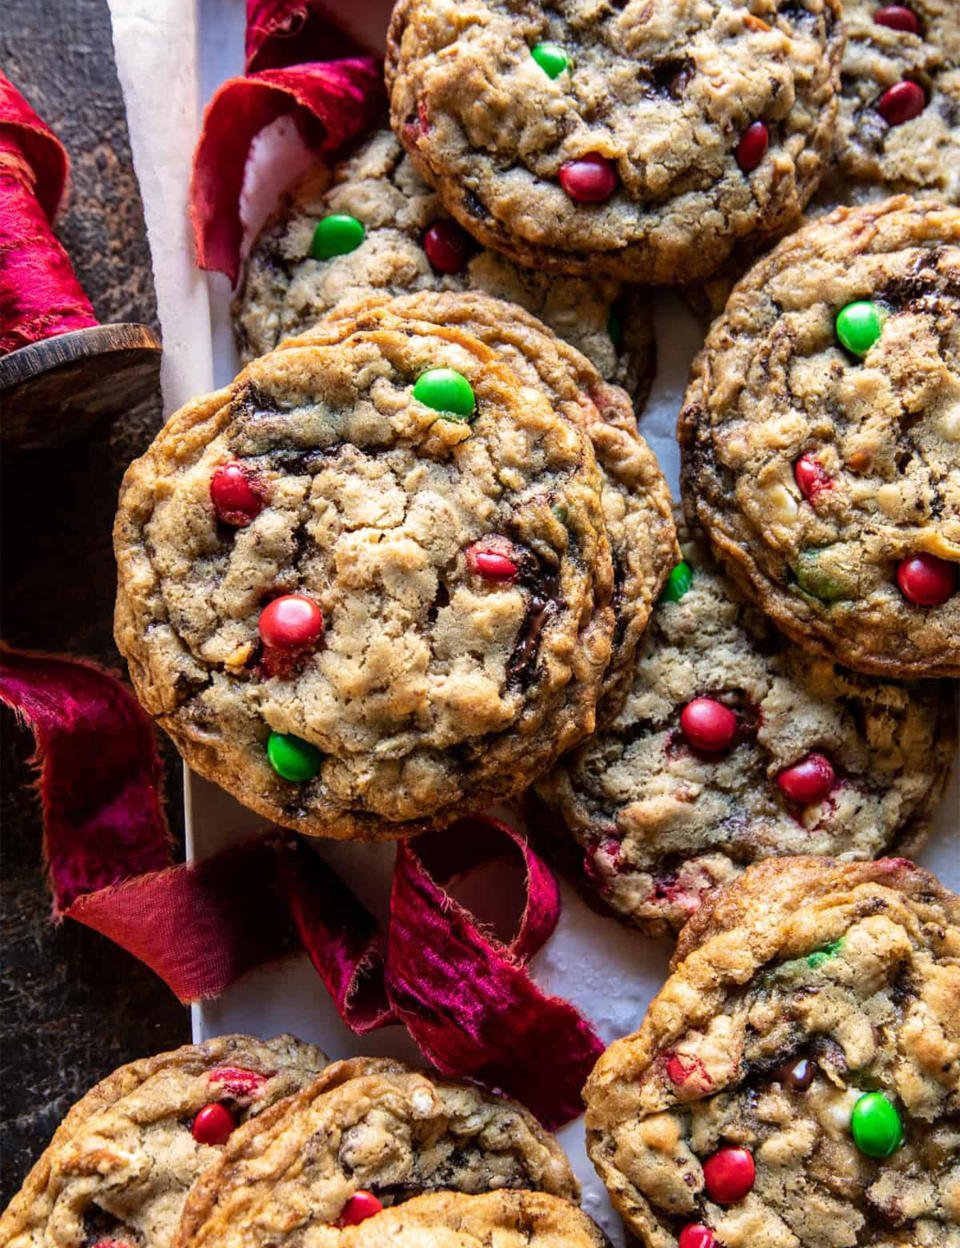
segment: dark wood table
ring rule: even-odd
[[[28,763],[32,741],[4,709],[0,744],[3,996],[0,1083],[2,1178],[1,1207],[9,1200],[71,1103],[98,1079],[123,1062],[188,1040],[188,1013],[148,969],[102,937],[70,921],[53,927],[41,863],[41,818]],[[137,321],[158,327],[149,251],[113,55],[107,0],[4,0],[0,32],[0,67],[65,143],[73,162],[72,194],[58,230],[101,321]],[[111,632],[115,577],[110,533],[119,481],[128,462],[143,451],[162,421],[159,396],[69,448],[21,457],[0,470],[1,637],[14,646],[92,657],[117,670],[121,667]],[[164,742],[169,820],[178,838],[182,835],[180,767],[174,751]]]

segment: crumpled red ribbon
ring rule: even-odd
[[[307,143],[321,153],[335,153],[370,128],[383,113],[385,94],[379,63],[367,56],[329,62],[302,64],[282,69],[271,69],[230,80],[220,86],[208,106],[195,155],[190,193],[190,209],[198,264],[202,269],[222,271],[235,284],[239,271],[243,229],[240,214],[240,199],[247,160],[254,137],[281,115],[292,116]]]
[[[245,48],[247,73],[304,62],[313,62],[366,53],[377,55],[382,42],[372,33],[386,31],[393,0],[364,0],[345,13],[337,12],[338,5],[316,0],[247,0]]]
[[[520,834],[494,820],[477,816],[399,844],[386,934],[331,868],[290,834],[278,830],[200,863],[172,867],[168,834],[159,798],[161,771],[151,722],[122,684],[92,664],[3,649],[0,653],[0,696],[34,731],[45,829],[44,844],[56,914],[76,919],[109,937],[150,966],[183,1001],[214,996],[252,966],[304,944],[346,1024],[359,1034],[392,1023],[403,1023],[428,1059],[442,1072],[502,1090],[524,1102],[550,1128],[581,1113],[580,1089],[604,1045],[571,1003],[542,993],[524,967],[554,930],[560,910],[557,882]],[[525,905],[517,932],[508,946],[492,935],[444,887],[454,878],[507,852],[521,853],[526,873]]]

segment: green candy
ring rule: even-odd
[[[616,347],[620,347],[623,337],[623,324],[622,317],[618,308],[616,305],[611,305],[608,316],[607,325],[607,332],[612,344]]]
[[[691,587],[693,579],[693,569],[685,561],[681,561],[671,571],[660,597],[660,602],[678,602],[688,591]]]
[[[903,1130],[900,1116],[895,1106],[881,1092],[868,1092],[859,1098],[853,1106],[850,1123],[854,1142],[860,1151],[870,1158],[883,1159],[893,1154],[902,1142]]]
[[[846,586],[827,571],[820,562],[821,549],[800,550],[794,571],[798,585],[803,591],[820,600],[828,603],[844,599],[850,596]]]
[[[880,338],[886,316],[885,311],[877,304],[870,301],[858,301],[846,305],[836,317],[836,331],[842,345],[853,354],[862,358]]]
[[[352,216],[344,214],[331,214],[318,221],[314,231],[310,254],[316,259],[323,260],[350,253],[360,246],[364,239],[365,229],[362,223]]]
[[[314,745],[294,735],[271,732],[267,744],[268,759],[275,772],[282,778],[294,782],[304,782],[316,776],[320,768],[322,756],[320,752]]]
[[[821,948],[808,955],[806,959],[808,966],[814,969],[818,968],[829,959],[837,955],[842,946],[842,939],[838,939]]]
[[[540,67],[551,79],[555,79],[562,73],[569,68],[570,61],[563,48],[554,43],[544,42],[536,45],[530,50],[533,58]]]
[[[476,406],[474,392],[469,382],[461,373],[449,368],[436,368],[423,373],[414,385],[413,397],[424,405],[440,412],[448,419],[466,420],[474,413]]]

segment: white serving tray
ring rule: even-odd
[[[229,287],[219,274],[205,279],[191,265],[186,218],[186,190],[199,113],[220,82],[242,71],[244,4],[233,0],[111,0],[119,75],[127,101],[131,138],[152,249],[165,348],[164,383],[165,410],[170,413],[191,396],[231,380],[238,367],[229,327]],[[591,1019],[606,1042],[636,1029],[665,975],[671,942],[650,940],[594,913],[564,883],[562,916],[555,935],[531,963],[531,973],[544,990],[570,998]],[[198,1039],[228,1032],[252,1032],[266,1037],[287,1030],[318,1044],[333,1057],[389,1054],[416,1061],[420,1058],[404,1029],[394,1026],[358,1039],[342,1024],[322,983],[304,953],[256,968],[215,1000],[192,1007],[193,1032]],[[655,314],[659,358],[656,382],[641,425],[676,493],[679,459],[673,431],[692,358],[702,339],[702,327],[676,297],[657,293]],[[185,797],[189,857],[204,858],[262,827],[264,822],[214,786],[186,772]],[[395,847],[319,842],[318,851],[341,874],[371,911],[384,916]],[[278,150],[288,175],[302,155],[288,125],[281,124],[261,149],[248,185],[247,213],[255,226],[277,194]],[[957,771],[920,862],[960,892],[960,779]],[[622,1246],[622,1228],[584,1152],[582,1119],[558,1133],[584,1187],[584,1206]],[[384,1],[361,2],[365,22]]]

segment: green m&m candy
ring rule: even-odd
[[[903,1134],[902,1124],[896,1107],[881,1092],[869,1092],[860,1097],[854,1105],[851,1115],[851,1130],[855,1144],[862,1153],[871,1158],[880,1159],[888,1157],[900,1146]]]
[[[321,219],[316,225],[311,246],[311,254],[315,259],[323,260],[352,252],[363,242],[365,231],[363,224],[352,216],[345,214],[331,214]]]
[[[533,58],[543,71],[552,79],[556,78],[569,67],[569,59],[563,48],[554,43],[544,42],[536,45],[530,50]]]
[[[816,969],[829,959],[835,957],[839,952],[842,946],[842,938],[831,942],[822,948],[809,954],[806,959],[807,963],[811,968]]]
[[[476,405],[473,389],[467,379],[460,373],[450,368],[443,367],[429,370],[419,377],[413,388],[413,397],[424,405],[440,412],[447,418],[457,420],[466,420],[474,413]]]
[[[846,305],[838,314],[836,320],[836,329],[839,340],[845,348],[858,357],[863,357],[880,338],[886,316],[885,310],[877,304],[870,301],[858,301]]]
[[[677,602],[685,595],[692,585],[693,575],[693,570],[685,561],[681,561],[671,571],[661,595],[660,602]]]
[[[271,732],[267,744],[268,759],[275,772],[282,778],[294,782],[302,782],[312,779],[319,771],[322,757],[320,752],[314,745],[294,735]]]
[[[830,548],[810,548],[799,551],[793,570],[797,584],[804,592],[824,602],[830,603],[848,598],[852,596],[849,588],[838,571],[829,567],[825,558],[825,552]]]

